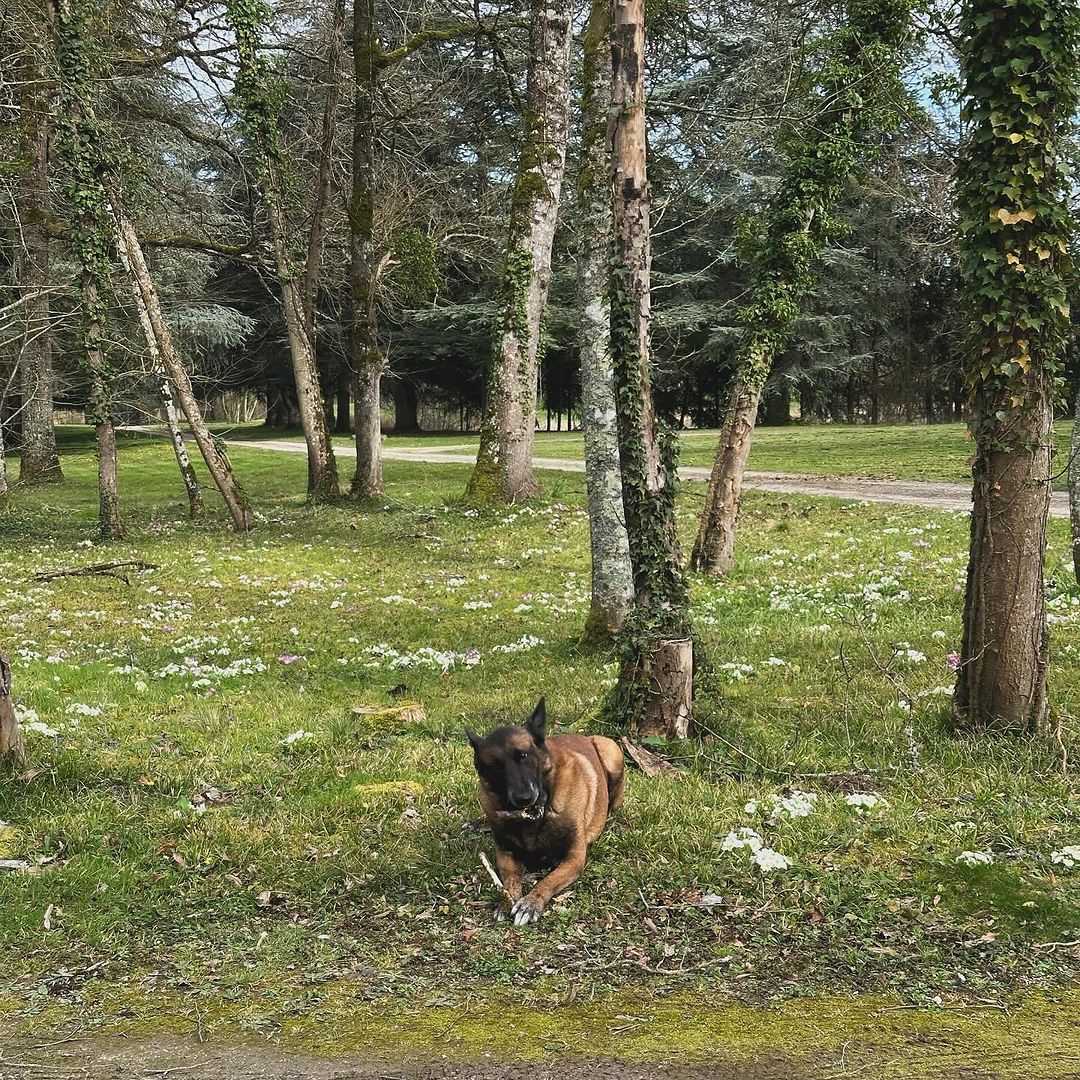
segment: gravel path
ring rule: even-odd
[[[920,506],[934,510],[969,511],[971,504],[971,486],[967,484],[889,480],[747,471],[743,485],[749,489],[807,496],[852,499],[870,502]],[[466,447],[450,447],[383,448],[385,460],[412,461],[436,464],[474,464],[475,452]],[[236,441],[234,446],[298,453],[306,453],[304,442],[278,439]],[[584,473],[584,462],[574,459],[536,457],[533,465],[539,469]],[[709,469],[698,466],[684,466],[679,469],[680,478],[685,481],[706,482],[709,476]],[[1068,517],[1068,501],[1066,492],[1054,492],[1050,512],[1053,517]],[[335,453],[342,457],[356,456],[352,447],[335,447]]]

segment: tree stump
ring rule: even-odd
[[[11,676],[9,664],[5,655],[0,654],[0,771],[8,770],[12,771],[24,769],[27,763],[25,751],[11,693]]]

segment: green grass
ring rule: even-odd
[[[64,436],[65,484],[15,494],[0,515],[0,646],[11,656],[18,699],[58,735],[27,734],[33,775],[0,783],[0,858],[29,859],[35,872],[0,872],[0,1016],[47,1016],[59,999],[70,1016],[114,1020],[195,986],[209,1008],[245,1002],[245,1022],[260,1030],[320,1006],[339,1013],[399,998],[451,1006],[508,995],[523,1006],[600,996],[647,981],[652,993],[719,992],[751,999],[860,991],[899,992],[918,1002],[940,995],[993,996],[1058,985],[1078,973],[1079,947],[1043,945],[1080,939],[1080,874],[1052,864],[1050,853],[1080,841],[1076,772],[1052,745],[956,735],[948,729],[949,652],[957,648],[967,525],[963,515],[754,494],[745,497],[738,563],[728,582],[694,581],[693,606],[705,659],[696,706],[700,738],[674,751],[684,771],[652,781],[633,774],[625,806],[570,897],[527,933],[492,924],[493,891],[477,856],[491,844],[472,824],[479,811],[464,729],[520,719],[542,693],[558,729],[594,730],[614,660],[578,644],[588,600],[587,523],[580,475],[548,475],[545,500],[511,511],[477,515],[458,505],[468,468],[388,462],[386,501],[372,508],[304,506],[304,456],[235,447],[231,457],[257,503],[259,526],[249,538],[226,533],[223,517],[193,526],[166,443],[123,438],[119,476],[130,540],[95,545],[94,461],[85,433]],[[1070,762],[1078,759],[1080,592],[1068,576],[1066,522],[1053,521],[1047,567],[1054,618],[1051,688]],[[156,563],[154,572],[33,582],[33,572],[127,557]],[[791,861],[789,870],[762,874],[745,851],[723,851],[726,835],[749,826]],[[811,814],[767,824],[767,801],[792,787],[818,795]],[[392,691],[423,704],[423,716],[356,715],[353,706],[393,704]],[[844,802],[850,792],[874,792],[884,801],[862,816]],[[691,537],[699,499],[680,505],[682,536]],[[992,852],[991,867],[958,865],[961,851]]]
[[[783,427],[760,427],[755,430],[749,468],[758,471],[907,480],[967,482],[971,475],[970,459],[973,449],[964,424],[910,425],[858,425],[820,424]],[[683,465],[711,467],[715,453],[717,432],[707,430],[684,431],[680,460]],[[538,457],[581,459],[584,453],[581,433],[536,433],[536,453]],[[386,436],[387,448],[456,447],[475,449],[477,435],[440,433],[415,436]],[[1063,473],[1055,479],[1055,487],[1064,491],[1072,423],[1067,421],[1056,424],[1057,471]],[[298,434],[269,432],[260,425],[248,425],[233,431],[233,438],[300,438]],[[335,436],[337,445],[349,445],[348,436]]]

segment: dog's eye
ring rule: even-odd
[[[516,759],[523,762],[527,760],[530,756],[528,751],[523,750],[519,750],[516,754]]]

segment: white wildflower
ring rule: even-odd
[[[994,860],[992,854],[988,852],[978,851],[964,851],[955,857],[957,863],[965,866],[972,867],[992,864]]]

